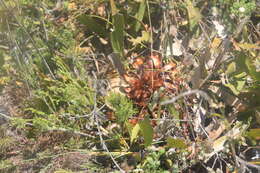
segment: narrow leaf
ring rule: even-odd
[[[259,51],[260,47],[260,46],[256,44],[244,43],[236,43],[236,45],[243,49],[249,50],[252,49],[258,49]]]
[[[138,20],[137,22],[136,20],[135,26],[135,30],[136,32],[140,29],[141,23],[140,23],[143,19],[145,13],[146,5],[146,0],[141,0],[138,11],[135,16]]]
[[[255,80],[260,81],[260,72],[257,72],[256,69],[251,60],[250,57],[247,57],[245,62],[248,69],[249,73]]]
[[[112,16],[116,15],[118,13],[118,9],[116,7],[114,0],[110,0],[110,4],[112,13]]]
[[[228,75],[231,74],[235,72],[236,72],[236,67],[237,69],[236,64],[237,63],[233,62],[231,63],[227,66],[227,70],[224,72]]]
[[[141,131],[142,134],[144,138],[144,142],[145,146],[149,146],[152,142],[153,138],[153,129],[150,123],[150,120],[146,117],[144,120],[139,123]]]
[[[140,130],[140,125],[138,124],[136,124],[133,128],[131,132],[130,138],[130,142],[133,143],[133,142],[137,137]]]
[[[116,15],[112,16],[112,22],[114,26],[114,30],[111,34],[110,32],[110,36],[112,47],[115,53],[119,53],[123,58],[124,41],[124,18],[122,14],[117,13]]]
[[[255,128],[257,129],[250,129],[247,133],[248,136],[253,138],[257,140],[259,140],[260,138],[260,128]]]
[[[201,18],[201,16],[200,12],[198,8],[194,7],[193,3],[189,0],[186,0],[187,9],[188,13],[190,28],[190,30],[194,30],[192,29],[197,25]]]

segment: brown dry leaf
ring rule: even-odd
[[[143,94],[143,90],[141,89],[134,89],[136,90],[132,90],[134,91],[130,93],[130,97],[133,98],[140,99],[141,98]]]
[[[123,76],[128,86],[124,88],[124,91],[128,97],[134,100],[135,104],[141,106],[146,107],[152,94],[161,87],[165,87],[169,92],[176,92],[178,89],[179,82],[173,74],[176,72],[176,63],[171,62],[163,67],[163,63],[161,60],[161,55],[157,53],[153,52],[151,55],[145,58],[139,57],[135,59],[132,65],[139,72],[135,73],[133,72],[129,74],[129,73],[124,74]],[[162,71],[168,71],[162,76]],[[177,81],[173,83],[173,79]]]
[[[149,57],[152,61],[151,62],[148,58],[148,64],[151,66],[149,67],[153,67],[157,69],[158,69],[162,67],[162,64],[161,59],[159,55],[155,53],[154,53]]]
[[[163,84],[166,89],[177,91],[178,87],[173,84],[173,83],[166,81],[164,81]]]
[[[77,8],[77,6],[75,2],[72,2],[68,4],[68,10],[76,10]]]
[[[76,48],[75,46],[75,52],[82,54],[86,54],[91,52],[91,48],[89,47],[81,47],[77,46]]]
[[[120,89],[125,86],[126,86],[126,83],[122,80],[121,80],[119,76],[115,76],[115,77],[109,79],[109,84],[112,91],[113,92],[118,93],[122,93]]]
[[[167,64],[165,66],[164,65],[162,69],[164,70],[162,71],[168,71],[173,69],[176,68],[176,63],[170,62],[171,63]]]
[[[224,124],[225,123],[221,123],[219,127],[215,130],[207,131],[210,139],[214,140],[218,138],[223,132],[226,128]]]
[[[144,59],[140,57],[136,58],[135,58],[133,63],[132,66],[136,69],[142,68],[141,67],[144,63]]]
[[[104,15],[105,17],[105,5],[104,4],[100,5],[97,9],[97,13],[98,15],[103,17]]]
[[[140,88],[143,84],[141,80],[136,76],[130,76],[126,74],[125,76],[124,74],[124,78],[127,83],[131,86],[135,88]]]

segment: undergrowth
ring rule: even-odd
[[[259,151],[260,118],[260,87],[259,2],[242,0],[216,1],[191,0],[165,1],[153,0],[119,1],[109,0],[91,1],[76,1],[70,0],[56,1],[0,0],[0,88],[1,92],[0,101],[0,172],[135,172],[253,172],[260,169]]]

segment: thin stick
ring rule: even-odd
[[[95,91],[94,100],[94,105],[93,114],[97,127],[100,140],[101,143],[103,148],[109,155],[111,159],[115,165],[119,170],[120,172],[124,173],[126,172],[122,169],[120,167],[116,161],[107,147],[102,136],[101,132],[100,123],[99,125],[99,120],[96,113],[97,107],[96,101],[97,97],[96,93]],[[96,79],[94,83],[94,88],[97,89]]]
[[[160,104],[163,105],[170,104],[175,102],[179,99],[188,95],[195,94],[199,94],[207,100],[210,100],[209,96],[203,91],[196,89],[194,90],[192,90],[184,92],[175,97],[172,98],[172,99],[165,101],[164,101]]]
[[[246,165],[248,167],[255,168],[259,170],[260,170],[260,166],[253,164],[250,163],[244,160],[237,156],[236,157],[235,156],[236,160],[242,164]]]

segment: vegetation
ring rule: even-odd
[[[0,172],[53,172],[57,173],[74,172],[236,172],[254,172],[260,169],[260,91],[260,82],[259,1],[247,0],[171,0],[167,1],[151,0],[116,1],[112,0],[56,0],[0,0],[0,108]]]

